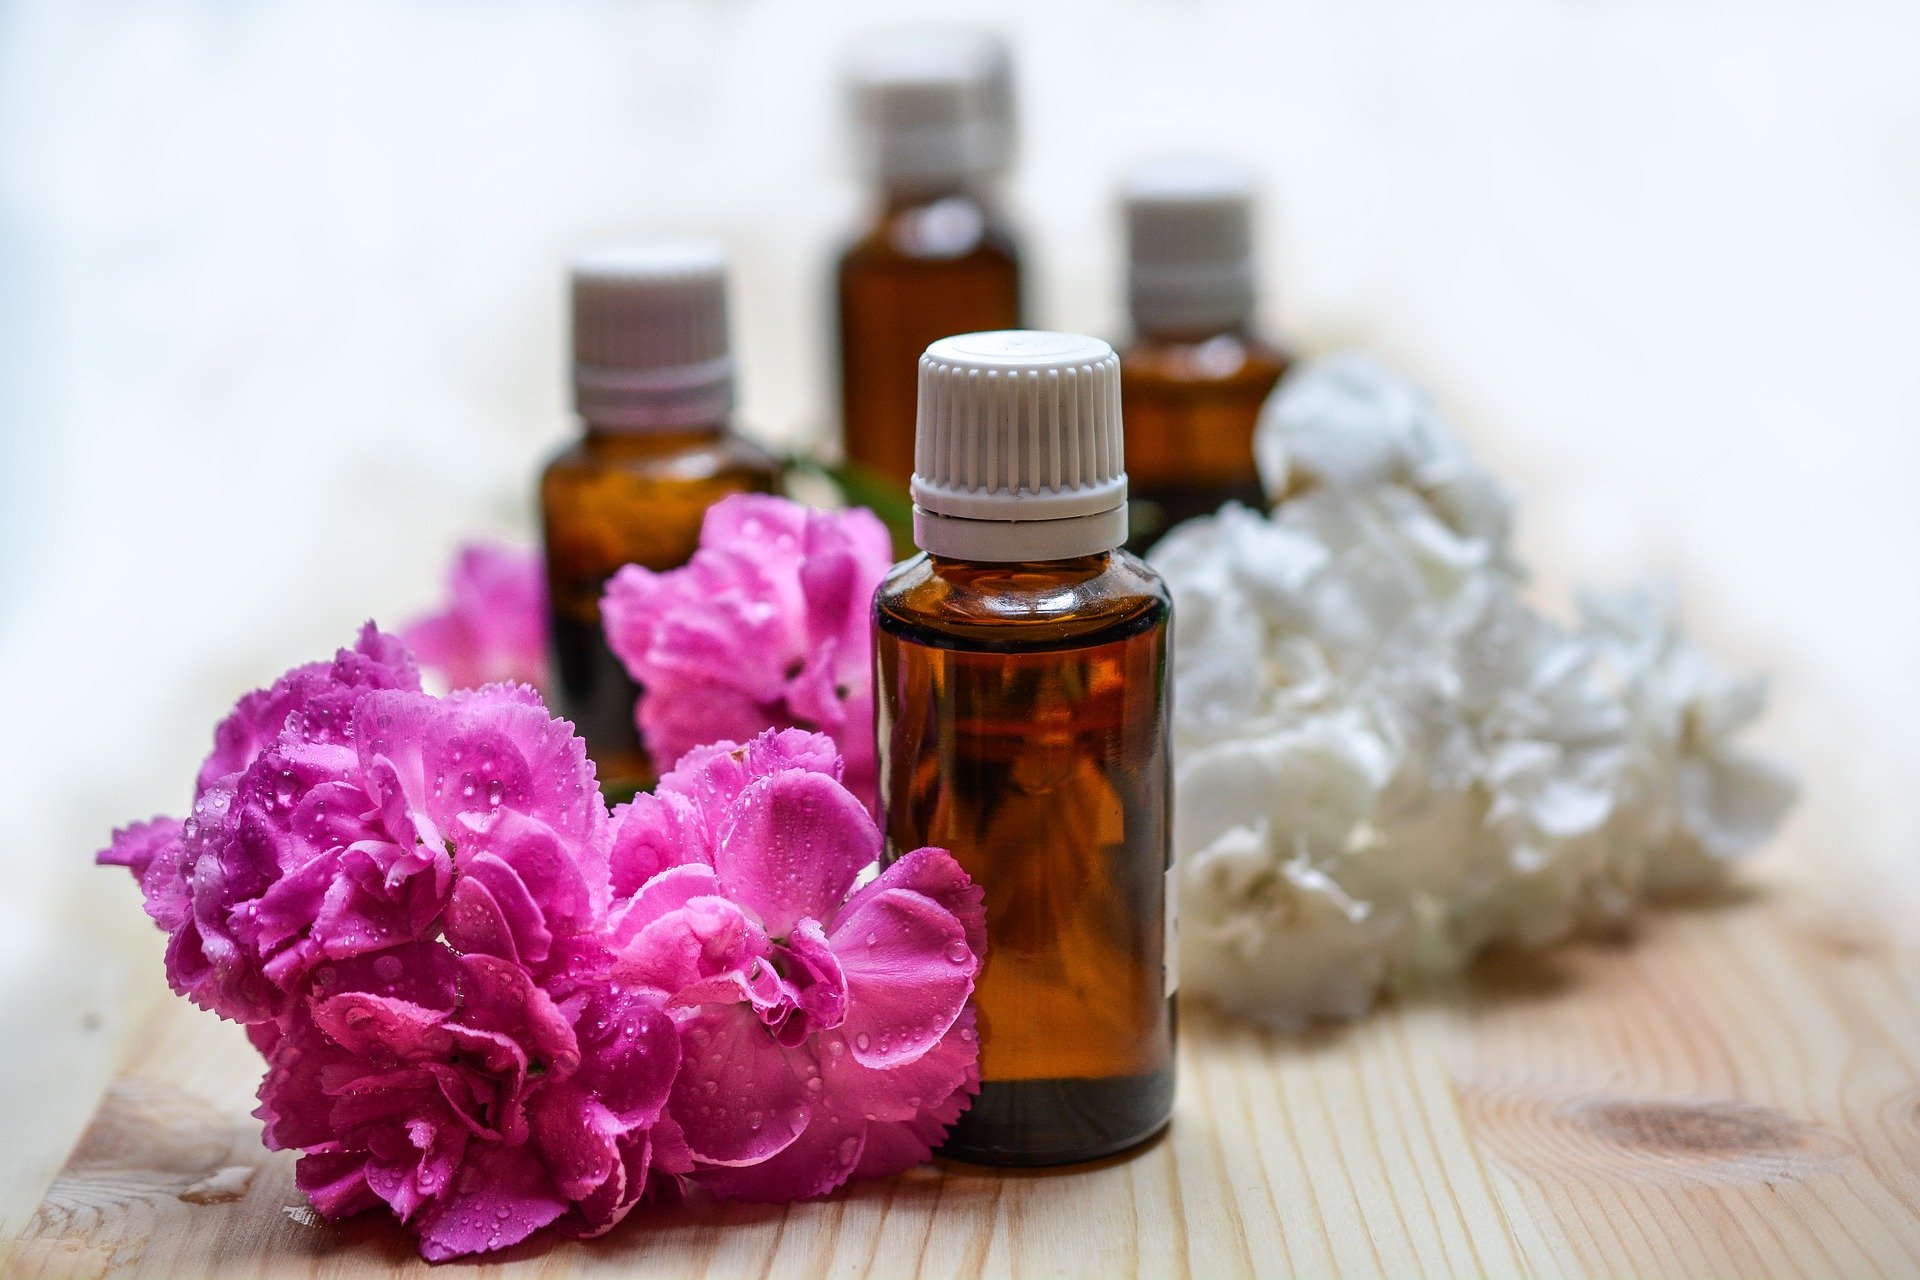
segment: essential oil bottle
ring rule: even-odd
[[[928,32],[874,38],[858,49],[849,73],[859,157],[876,191],[871,222],[840,258],[836,275],[843,442],[847,461],[904,490],[913,468],[916,360],[929,342],[956,332],[1017,327],[1021,322],[1021,271],[1014,241],[993,200],[990,187],[1011,158],[1011,69],[1004,44],[983,34]]]
[[[1132,505],[1129,549],[1142,554],[1171,526],[1235,499],[1257,509],[1266,506],[1255,463],[1252,438],[1261,405],[1289,365],[1289,356],[1254,333],[1255,294],[1251,236],[1252,188],[1250,177],[1229,164],[1194,159],[1165,161],[1138,168],[1126,181],[1123,196],[1128,249],[1127,303],[1136,336],[1122,354],[1122,384]]]
[[[1092,1160],[1140,1144],[1168,1122],[1174,1094],[1168,662],[1170,595],[1154,571],[1128,552],[1118,360],[1106,342],[1069,334],[1016,331],[955,336],[930,345],[919,365],[918,451],[912,489],[917,556],[895,567],[876,595],[877,716],[888,858],[928,845],[947,848],[984,890],[989,947],[976,992],[981,1042],[982,1091],[942,1148],[948,1157],[985,1164],[1044,1165]]]
[[[735,385],[727,328],[725,251],[704,240],[605,246],[579,256],[571,270],[573,387],[582,433],[547,464],[540,483],[552,627],[554,704],[584,737],[604,789],[616,799],[655,781],[633,719],[637,688],[605,642],[598,606],[607,580],[627,562],[663,571],[684,564],[694,553],[706,508],[731,493],[775,491],[780,481],[779,465],[768,453],[729,429]]]

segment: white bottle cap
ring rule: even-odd
[[[1251,177],[1241,168],[1221,161],[1191,158],[1166,160],[1139,167],[1130,175],[1123,188],[1129,264],[1128,289],[1130,313],[1136,330],[1141,333],[1212,334],[1240,329],[1252,321],[1254,304],[1251,222],[1253,193]]]
[[[1010,162],[1013,136],[1013,92],[1011,62],[1005,42],[984,32],[896,32],[868,38],[856,48],[848,69],[858,149],[864,169],[884,185],[939,187],[1000,170]]]
[[[1124,543],[1128,531],[1118,359],[1110,345],[1096,338],[1056,332],[1012,330],[952,336],[932,343],[920,359],[915,472],[911,480],[916,545],[933,554],[961,559],[1001,562],[1055,560],[1109,551]]]
[[[734,406],[733,367],[729,348],[726,297],[727,255],[722,245],[704,239],[602,245],[579,255],[571,266],[574,390],[577,413],[595,425],[642,430],[699,425],[723,421]]]

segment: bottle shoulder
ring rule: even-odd
[[[968,193],[957,193],[918,203],[884,209],[853,239],[840,256],[841,271],[931,264],[992,263],[1017,267],[1018,251],[1014,230],[994,204]]]
[[[1123,383],[1138,386],[1159,383],[1273,383],[1289,369],[1293,358],[1287,350],[1256,334],[1229,333],[1189,339],[1137,336],[1119,350]]]
[[[544,471],[549,476],[586,473],[623,474],[637,477],[702,479],[725,475],[766,477],[770,482],[779,478],[781,462],[755,441],[729,428],[719,432],[587,432],[559,448],[550,458]]]
[[[1173,607],[1169,589],[1152,568],[1128,551],[1118,550],[1106,555],[1040,563],[994,564],[943,560],[922,553],[895,566],[876,593],[875,616],[881,630],[934,647],[1004,650],[1075,648],[1104,643],[1165,626]]]

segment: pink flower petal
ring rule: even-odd
[[[817,1107],[807,1127],[792,1144],[763,1161],[741,1167],[711,1167],[699,1169],[694,1180],[717,1198],[754,1203],[782,1203],[826,1195],[844,1183],[853,1173],[860,1160],[870,1126],[863,1118],[828,1107]]]
[[[719,816],[728,813],[751,782],[778,772],[797,770],[838,778],[841,773],[840,755],[834,740],[825,735],[796,729],[762,730],[738,741],[710,738],[683,757],[658,785],[660,793],[684,798],[716,828],[714,839],[717,845]]]
[[[570,1080],[543,1088],[529,1109],[531,1133],[561,1195],[570,1200],[583,1200],[593,1195],[621,1170],[618,1140],[626,1128],[595,1097]]]
[[[465,1027],[497,1032],[526,1047],[530,1059],[539,1061],[546,1069],[565,1075],[578,1068],[580,1060],[578,1041],[571,1025],[545,991],[534,985],[531,976],[521,967],[484,954],[459,957],[462,970],[460,1024]]]
[[[617,948],[624,946],[646,926],[668,914],[684,907],[695,898],[717,896],[720,891],[718,877],[711,867],[702,862],[665,869],[645,882],[624,905],[618,907],[609,941]]]
[[[718,896],[695,898],[642,927],[618,952],[612,970],[615,980],[625,985],[672,993],[727,971],[746,968],[766,952],[767,943],[764,932],[730,901]]]
[[[769,935],[784,937],[803,917],[826,918],[840,904],[858,872],[879,856],[881,837],[862,804],[834,779],[821,774],[794,770],[777,773],[753,782],[741,792],[732,823],[724,833],[715,866],[728,895],[758,913]]]
[[[468,1166],[451,1195],[423,1207],[414,1224],[420,1235],[420,1253],[430,1261],[442,1261],[465,1255],[487,1252],[513,1245],[562,1216],[569,1205],[555,1190],[545,1166],[533,1152],[523,1147],[490,1146],[469,1157]]]
[[[496,886],[502,905],[514,910],[523,901],[528,924],[554,933],[585,932],[597,926],[605,906],[605,864],[596,857],[583,857],[581,847],[569,844],[543,822],[515,810],[502,808],[483,821],[463,817],[466,833],[455,837],[458,850],[454,866],[464,873],[472,874],[484,858],[524,887],[511,904]]]
[[[747,740],[765,728],[798,727],[834,733],[855,768],[859,796],[872,812],[878,807],[868,768],[872,687],[870,609],[874,592],[890,566],[891,548],[884,526],[868,511],[824,512],[765,495],[735,495],[708,509],[699,548],[686,566],[663,574],[629,566],[613,579],[601,607],[609,643],[643,689],[636,716],[657,766],[665,772],[703,742]]]
[[[515,964],[522,963],[522,957],[506,912],[484,879],[470,874],[456,882],[445,916],[445,928],[448,941],[462,952],[488,954]],[[544,942],[550,946],[551,934],[544,934]]]
[[[849,1048],[844,1027],[821,1036],[819,1057],[828,1098],[845,1110],[884,1122],[907,1122],[930,1113],[941,1118],[940,1123],[950,1125],[964,1107],[956,1104],[956,1094],[968,1098],[978,1091],[978,1041],[972,1008],[967,1008],[955,1019],[949,1031],[917,1057],[882,1068],[865,1066]]]
[[[368,623],[364,626],[354,648],[340,650],[332,662],[315,662],[289,671],[270,687],[247,694],[215,730],[215,747],[199,773],[197,793],[202,793],[219,779],[244,770],[260,752],[274,744],[291,715],[333,690],[419,689],[418,671],[404,645]]]
[[[848,915],[860,909],[865,901],[895,888],[908,889],[940,904],[960,921],[965,931],[967,945],[977,958],[985,959],[987,942],[985,924],[984,890],[970,879],[947,850],[923,847],[896,859],[877,877],[859,890],[849,900],[841,915]]]
[[[610,989],[588,1004],[577,1023],[583,1059],[572,1081],[590,1092],[625,1132],[655,1124],[665,1107],[681,1063],[680,1032],[659,999],[651,994]]]
[[[337,1220],[374,1207],[381,1202],[367,1185],[365,1154],[356,1152],[314,1151],[302,1156],[296,1166],[296,1185],[308,1198],[314,1209],[325,1218]]]
[[[319,1001],[313,1008],[314,1023],[331,1039],[350,1054],[367,1057],[383,1052],[393,1052],[408,1060],[439,1059],[451,1051],[455,1041],[445,1026],[446,1011],[425,1008],[402,1000],[354,991]]]
[[[472,689],[493,682],[512,682],[540,686],[545,679],[548,615],[544,559],[538,549],[499,542],[469,542],[458,550],[447,575],[448,602],[440,612],[415,620],[401,634],[424,665],[439,672],[452,689]]]
[[[838,1027],[844,1021],[848,1000],[848,988],[844,972],[824,932],[816,921],[804,918],[796,927],[787,944],[789,967],[787,981],[799,1010],[806,1015],[804,1022],[808,1033]]]
[[[706,1005],[685,1016],[680,1028],[684,1063],[672,1091],[671,1112],[695,1158],[713,1164],[734,1166],[758,1163],[789,1145],[806,1126],[810,1114],[802,1075],[794,1066],[789,1051],[776,1044],[755,1016],[745,1006]]]
[[[461,1001],[462,968],[457,956],[442,944],[422,941],[409,943],[378,954],[360,956],[320,966],[312,976],[314,997],[323,999],[336,994],[357,993],[402,1001],[425,1009],[451,1013]]]
[[[651,1171],[652,1144],[650,1135],[642,1130],[621,1144],[619,1164],[613,1175],[577,1204],[575,1213],[558,1224],[562,1231],[577,1238],[592,1238],[605,1233],[617,1225],[646,1194]]]
[[[114,831],[110,846],[96,854],[96,863],[100,865],[126,866],[137,881],[143,879],[156,857],[179,843],[183,823],[176,819],[160,816],[145,822],[137,822]]]
[[[610,843],[611,893],[616,900],[628,898],[655,876],[668,869],[692,863],[711,864],[714,839],[700,807],[685,796],[669,790],[637,795],[632,802],[618,806],[612,815]]]
[[[967,944],[965,930],[953,914],[929,898],[907,889],[890,888],[865,896],[838,917],[829,936],[846,977],[849,1009],[842,1027],[856,1060],[870,1067],[888,1066],[920,1056],[949,1030],[971,993],[980,962]]]

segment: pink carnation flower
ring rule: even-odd
[[[627,565],[610,582],[601,608],[608,642],[642,688],[635,717],[656,767],[663,774],[693,748],[722,739],[745,742],[764,729],[798,727],[832,736],[845,762],[845,783],[872,812],[877,812],[877,776],[873,738],[870,610],[875,590],[892,563],[891,540],[882,522],[864,508],[832,513],[764,495],[736,495],[707,510],[698,550],[687,565],[664,573]]]
[[[607,818],[582,743],[528,689],[498,686],[442,699],[421,693],[406,650],[368,625],[355,649],[289,673],[268,689],[247,695],[221,725],[191,815],[183,824],[165,818],[121,830],[98,860],[129,867],[141,883],[149,914],[168,935],[167,976],[176,991],[227,1019],[256,1024],[285,1013],[313,967],[428,937],[440,926],[460,950],[486,950],[538,969],[553,956],[557,939],[595,932],[606,906]]]
[[[496,682],[523,683],[540,688],[547,680],[548,604],[544,559],[539,549],[494,541],[472,541],[458,548],[447,578],[448,601],[440,611],[415,620],[401,631],[405,640],[424,666],[440,675],[451,689],[469,689]]]
[[[659,785],[608,819],[581,742],[527,688],[493,685],[439,699],[421,692],[406,649],[368,625],[356,646],[244,697],[220,727],[188,820],[160,818],[121,829],[99,860],[131,869],[168,940],[167,975],[177,991],[247,1028],[268,1064],[257,1111],[269,1146],[301,1151],[296,1180],[320,1213],[335,1218],[384,1204],[419,1235],[421,1253],[433,1261],[505,1247],[546,1226],[583,1236],[608,1230],[649,1194],[674,1194],[688,1179],[724,1197],[774,1201],[824,1194],[850,1177],[887,1175],[922,1161],[978,1091],[978,1053],[969,1001],[984,945],[981,894],[943,850],[917,850],[854,892],[855,879],[880,853],[880,836],[827,736],[790,729],[694,750]]]
[[[318,969],[311,999],[268,1040],[269,1071],[259,1093],[268,1146],[303,1150],[295,1180],[319,1213],[335,1219],[384,1203],[419,1235],[421,1253],[432,1262],[505,1247],[552,1223],[575,1235],[597,1235],[615,1225],[645,1194],[688,1163],[670,1123],[656,1134],[679,1064],[679,1035],[658,994],[620,990],[601,980],[573,981],[571,994],[557,1000],[520,965],[490,953],[459,954],[438,943],[418,942]]]
[[[725,742],[689,752],[653,792],[616,811],[611,869],[616,901],[611,939],[616,982],[666,992],[681,1034],[683,1065],[665,1112],[683,1134],[697,1183],[726,1198],[779,1201],[822,1195],[852,1177],[886,1176],[922,1162],[978,1091],[978,1051],[969,999],[985,947],[982,895],[944,850],[915,850],[850,896],[857,875],[881,853],[881,836],[862,804],[839,782],[839,763],[829,738],[791,730],[763,733],[743,747]]]

